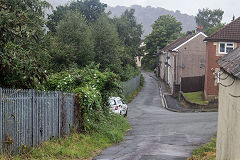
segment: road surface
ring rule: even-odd
[[[191,156],[192,150],[201,144],[210,141],[211,137],[216,136],[217,120],[217,113],[212,112],[208,113],[177,113],[166,110],[162,106],[160,97],[158,84],[156,80],[151,77],[149,73],[143,73],[145,78],[145,83],[143,88],[139,95],[127,106],[129,107],[128,114],[128,119],[132,126],[132,129],[126,133],[125,140],[120,144],[108,148],[102,152],[99,156],[94,159],[99,160],[185,160]]]

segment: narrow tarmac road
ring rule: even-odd
[[[128,131],[123,142],[118,145],[110,147],[102,152],[99,156],[94,159],[99,160],[186,160],[191,154],[192,150],[201,144],[206,142],[216,135],[217,121],[217,113],[212,112],[210,113],[179,113],[171,112],[163,108],[161,102],[158,84],[155,79],[151,78],[149,73],[144,73],[145,81],[144,87],[137,97],[129,104],[128,119],[132,126],[132,130]]]

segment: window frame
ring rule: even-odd
[[[229,48],[231,47],[227,45],[229,44],[233,45],[232,46],[233,51],[235,47],[234,46],[234,42],[219,42],[218,48],[219,52],[219,54],[228,54],[228,52],[226,52],[228,47]],[[224,52],[221,52],[221,46],[220,48],[221,44],[224,44]]]

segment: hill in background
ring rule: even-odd
[[[110,12],[109,11],[113,14],[111,14],[112,17],[115,16],[119,17],[126,9],[134,8],[135,10],[135,14],[138,23],[142,23],[143,24],[144,34],[145,36],[151,33],[152,29],[151,25],[154,23],[154,22],[159,16],[168,14],[174,16],[178,21],[182,22],[183,32],[185,32],[191,30],[195,30],[196,26],[196,24],[194,16],[186,15],[188,14],[183,14],[179,11],[178,10],[174,12],[175,11],[170,11],[160,7],[156,8],[150,6],[144,7],[138,5],[134,5],[130,7],[120,6],[112,7],[108,6],[108,7],[106,10],[106,12]]]
[[[143,7],[139,5],[134,5],[130,7],[120,6],[113,7],[109,6],[108,7],[106,10],[106,12],[107,12],[111,11],[112,15],[111,14],[112,17],[115,16],[119,17],[126,9],[134,8],[136,12],[135,13],[136,18],[138,23],[142,23],[143,24],[144,34],[145,36],[151,33],[152,30],[151,26],[154,22],[159,16],[168,14],[174,16],[178,21],[182,22],[183,32],[189,31],[190,30],[194,30],[196,26],[194,16],[186,15],[188,14],[183,14],[179,11],[170,11],[166,9],[159,7],[155,8],[150,6],[144,7]],[[57,0],[59,1],[53,0],[46,0],[50,3],[51,3],[54,8],[59,5],[63,5],[67,4],[68,0]],[[52,13],[50,12],[52,11],[47,11],[48,14]]]

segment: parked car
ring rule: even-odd
[[[128,110],[127,103],[126,105],[120,97],[110,97],[109,99],[110,109],[112,112],[122,115],[125,117],[127,116],[127,112]]]

